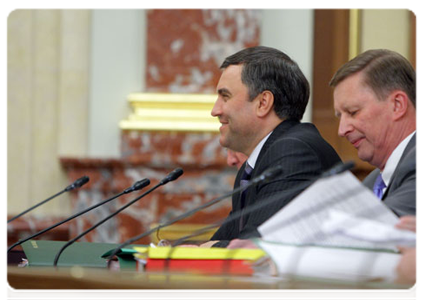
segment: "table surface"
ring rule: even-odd
[[[8,266],[8,284],[15,289],[406,289],[410,287],[379,282],[351,282],[305,278],[285,278],[266,276],[247,276],[213,275],[161,272],[116,271],[102,268],[86,268],[77,266],[65,268],[41,267],[22,267]]]

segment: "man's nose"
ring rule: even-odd
[[[352,126],[350,122],[344,117],[340,117],[339,123],[338,134],[340,137],[344,137],[347,136],[349,132],[351,132],[353,127]]]
[[[214,117],[216,117],[220,116],[222,112],[221,111],[221,106],[220,101],[221,100],[217,99],[211,111],[211,115]]]
[[[234,158],[229,156],[227,158],[227,165],[233,167],[233,166],[237,166],[238,161]]]

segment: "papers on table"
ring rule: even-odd
[[[380,280],[387,282],[393,282],[396,276],[395,270],[400,258],[400,254],[384,252],[358,250],[343,248],[337,248],[310,246],[296,246],[280,244],[262,241],[258,241],[258,245],[270,256],[277,267],[279,276],[286,277],[294,276],[320,278],[335,280],[356,281]]]

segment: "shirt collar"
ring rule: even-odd
[[[388,186],[390,182],[394,172],[401,158],[406,147],[416,131],[415,131],[408,136],[397,146],[388,159],[382,174],[383,181],[385,182],[386,186]]]
[[[258,145],[256,146],[251,154],[248,159],[247,162],[254,170],[255,166],[255,165],[262,148],[264,144],[267,140],[273,131],[272,131],[260,141]]]

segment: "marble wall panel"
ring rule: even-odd
[[[232,190],[236,170],[226,167],[211,166],[206,169],[192,166],[179,165],[184,169],[184,173],[179,179],[158,188],[123,211],[116,217],[108,221],[84,237],[80,241],[106,242],[119,243],[148,230],[155,224],[168,221],[204,203]],[[72,206],[75,213],[113,196],[121,192],[135,182],[144,178],[149,178],[152,183],[141,191],[124,195],[76,219],[70,225],[70,235],[75,236],[123,206],[146,192],[153,187],[173,169],[165,164],[159,167],[156,163],[133,163],[126,161],[91,159],[62,159],[62,164],[68,172],[70,180],[75,180],[84,175],[90,176],[90,180],[88,184],[75,192]],[[231,206],[230,197],[219,203],[178,223],[183,224],[210,224],[218,221],[227,216]],[[150,242],[150,237],[137,241],[144,244]]]
[[[56,224],[64,219],[60,217],[46,218],[42,216],[26,215],[20,218],[16,219],[12,222],[8,224],[7,229],[7,242],[8,246],[13,244],[20,240],[28,237]],[[69,224],[65,223],[43,234],[35,239],[48,240],[55,240],[66,241],[70,239],[69,230]],[[9,219],[14,215],[9,215],[8,218]],[[15,250],[20,249],[19,245]]]
[[[215,166],[224,167],[226,164],[226,151],[219,143],[219,135],[210,133],[183,133],[127,131],[122,132],[122,140],[121,147],[123,160],[134,163],[146,163],[159,166],[164,165],[174,166],[183,165],[200,167]]]
[[[220,74],[219,67],[226,57],[246,47],[258,45],[260,32],[260,21],[261,13],[257,10],[238,10],[228,9],[224,10],[208,9],[200,10],[192,9],[184,10],[149,10],[147,16],[148,21],[147,68],[146,73],[147,91],[151,92],[196,93],[214,93]]]

